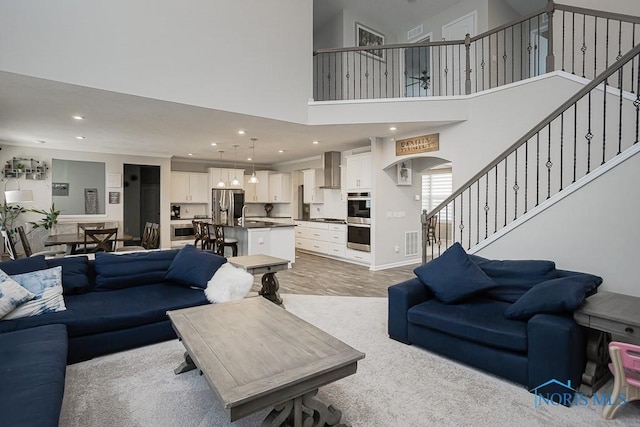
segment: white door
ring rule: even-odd
[[[466,50],[464,45],[458,46],[449,46],[440,50],[439,54],[440,72],[441,81],[439,83],[438,88],[440,95],[456,95],[465,94]],[[472,37],[476,35],[477,21],[477,10],[470,13],[447,24],[442,27],[442,34],[443,40],[464,40],[467,33]],[[474,64],[473,50],[471,48],[471,64]]]

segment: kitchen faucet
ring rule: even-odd
[[[240,224],[238,224],[242,227],[244,227],[245,223],[246,210],[248,207],[248,205],[243,205],[241,213]]]

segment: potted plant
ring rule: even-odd
[[[43,227],[46,231],[52,229],[54,225],[58,223],[58,217],[62,211],[55,209],[55,205],[52,203],[50,210],[48,211],[41,209],[30,209],[29,212],[31,212],[43,215],[43,218],[36,222],[30,222],[34,230],[39,227]]]

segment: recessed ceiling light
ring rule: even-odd
[[[251,161],[252,159],[253,158],[249,157],[248,156],[247,161]]]
[[[389,128],[390,131],[394,131],[398,129],[397,128],[393,126]]]
[[[76,136],[76,139],[81,140],[85,139],[85,137],[83,136]]]
[[[244,130],[240,130],[239,129],[238,134],[243,135],[245,134],[245,131]]]
[[[278,153],[284,153],[284,150],[278,150]]]
[[[33,142],[37,144],[43,144],[47,142],[43,140],[37,140]]]
[[[193,156],[193,153],[188,153],[187,152],[188,156]]]
[[[86,117],[78,115],[75,115],[71,117],[74,119],[77,120],[82,120]]]
[[[317,144],[315,145],[319,144],[319,141],[315,140],[317,141],[313,141],[313,144]]]
[[[213,142],[209,145],[213,146],[217,146],[217,143],[215,142]]]

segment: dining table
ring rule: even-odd
[[[66,233],[51,235],[45,240],[44,247],[62,245],[66,245],[66,254],[76,254],[78,245],[84,245],[84,234],[75,232],[76,233]],[[125,233],[117,235],[116,240],[118,242],[124,242],[133,240],[132,236]]]

